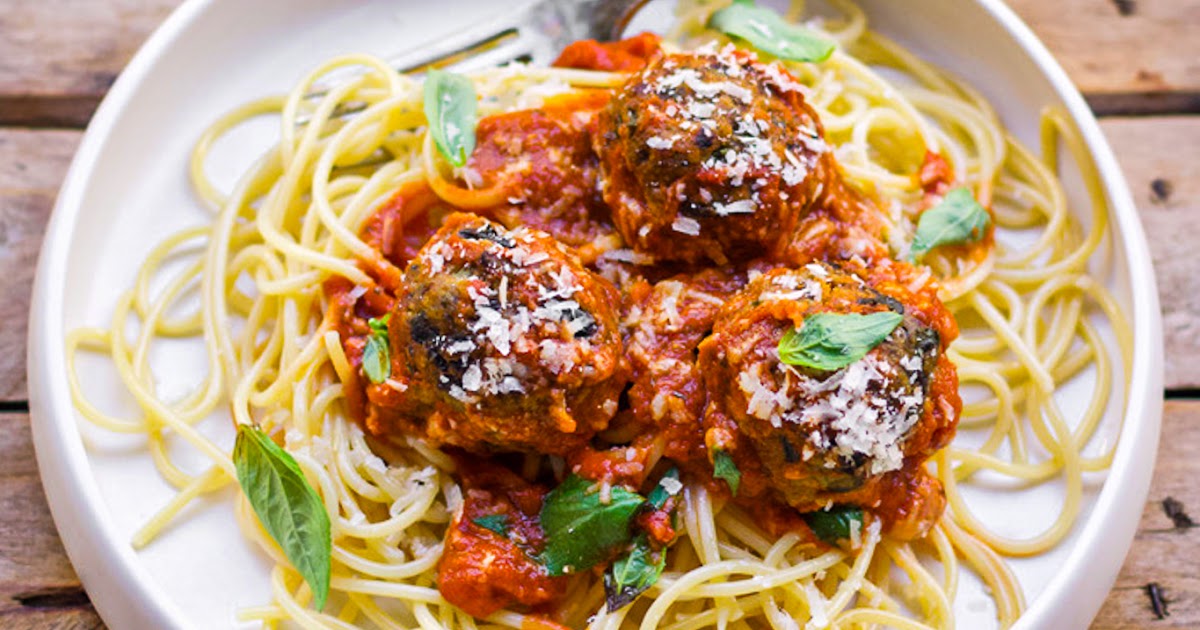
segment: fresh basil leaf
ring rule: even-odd
[[[664,475],[662,479],[659,483],[649,494],[647,498],[647,503],[655,509],[661,509],[669,497],[678,493],[682,485],[679,481],[679,471],[675,468],[671,468]]]
[[[389,329],[390,313],[378,318],[372,318],[367,321],[372,333],[367,339],[363,352],[362,359],[363,369],[368,378],[375,384],[384,383],[391,375]]]
[[[429,70],[424,85],[424,109],[430,132],[439,151],[454,166],[463,166],[474,149],[476,141],[477,109],[477,98],[473,83],[465,76],[438,70]]]
[[[851,539],[855,522],[861,536],[863,520],[863,511],[860,507],[848,506],[835,506],[830,509],[817,511],[805,514],[804,517],[807,523],[817,537],[829,544],[836,544],[839,540]]]
[[[918,263],[930,250],[943,245],[961,244],[977,241],[985,235],[991,223],[991,215],[978,203],[970,190],[964,186],[948,192],[936,206],[927,210],[920,215],[911,251],[912,260]]]
[[[632,549],[615,561],[604,574],[604,582],[608,612],[614,612],[631,603],[657,581],[665,568],[666,560],[666,549],[655,551],[650,545],[648,537],[644,532],[635,537]]]
[[[507,537],[509,529],[508,516],[504,514],[492,514],[472,519],[472,523],[497,534],[502,537]]]
[[[364,372],[371,381],[377,384],[385,382],[390,376],[391,371],[389,346],[386,337],[381,337],[375,333],[368,337],[363,351],[362,362]]]
[[[782,59],[803,62],[820,62],[829,58],[835,49],[835,43],[820,36],[805,27],[787,22],[778,14],[768,9],[755,7],[752,2],[737,2],[712,14],[709,19],[708,26],[727,35],[744,40],[760,50]]]
[[[602,502],[599,491],[588,491],[595,483],[576,475],[572,475],[546,496],[539,516],[547,541],[541,559],[550,574],[554,576],[580,572],[608,559],[616,548],[630,540],[630,528],[632,517],[646,501],[640,495],[618,486],[611,487],[609,502]]]
[[[740,484],[741,473],[731,456],[725,450],[715,450],[713,455],[714,477],[725,480],[729,487],[733,495],[736,495]]]
[[[385,337],[388,337],[388,327],[391,314],[389,313],[379,318],[372,318],[368,320],[368,325],[374,334]]]
[[[304,476],[294,458],[255,426],[239,425],[233,453],[233,458],[239,483],[264,528],[280,547],[294,567],[304,578],[312,591],[315,609],[320,610],[324,607],[329,591],[331,567],[331,524],[323,502]]]
[[[781,361],[787,364],[827,371],[837,370],[859,360],[888,337],[903,319],[903,315],[890,311],[868,314],[847,314],[821,313],[807,316],[799,329],[789,330],[778,343],[778,351]]]

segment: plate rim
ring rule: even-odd
[[[1160,437],[1163,410],[1164,346],[1155,272],[1149,245],[1127,181],[1094,113],[1058,61],[1027,24],[1002,0],[976,0],[1017,42],[1045,75],[1065,105],[1069,116],[1079,129],[1104,185],[1104,192],[1108,200],[1112,240],[1120,240],[1129,266],[1132,312],[1128,314],[1134,335],[1128,394],[1112,467],[1107,472],[1102,488],[1064,564],[1046,585],[1038,600],[1028,608],[1013,627],[1015,629],[1083,627],[1093,620],[1108,595],[1070,611],[1052,604],[1085,585],[1104,586],[1104,593],[1110,593],[1130,548],[1148,495]],[[1098,561],[1090,555],[1103,538],[1119,542],[1120,554],[1112,554]],[[1108,519],[1123,505],[1136,505],[1140,508],[1132,518]],[[1136,465],[1139,456],[1147,460],[1143,466]]]
[[[155,30],[126,66],[90,121],[62,185],[43,238],[32,293],[27,344],[27,377],[33,440],[42,484],[63,546],[101,618],[112,627],[190,627],[180,607],[156,586],[130,545],[115,532],[91,470],[75,417],[66,378],[63,282],[69,257],[63,243],[73,240],[84,188],[117,119],[160,57],[191,24],[219,0],[186,0]],[[1092,111],[1057,61],[1027,25],[1002,0],[972,0],[990,14],[1047,78],[1081,133],[1100,174],[1109,201],[1112,239],[1120,240],[1128,265],[1134,342],[1127,401],[1114,460],[1089,515],[1064,563],[1014,627],[1019,629],[1085,625],[1096,615],[1105,598],[1066,610],[1054,604],[1083,586],[1111,588],[1136,533],[1138,518],[1111,519],[1123,505],[1143,506],[1148,493],[1162,420],[1163,342],[1155,275],[1145,234],[1128,185]],[[1125,551],[1098,559],[1091,555],[1102,540]]]
[[[112,628],[189,628],[181,607],[158,588],[128,541],[121,542],[91,471],[66,382],[64,301],[61,289],[67,271],[66,247],[46,245],[72,241],[85,185],[118,118],[161,55],[215,0],[185,0],[156,28],[123,69],[90,120],[58,194],[40,249],[31,300],[26,363],[32,434],[39,474],[57,531],[73,567],[100,618]]]

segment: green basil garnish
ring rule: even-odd
[[[547,495],[540,513],[540,520],[547,542],[540,558],[550,574],[554,576],[580,572],[608,559],[616,549],[631,539],[631,518],[646,501],[642,496],[618,486],[612,486],[608,502],[602,502],[599,491],[588,491],[595,483],[573,474]]]
[[[920,215],[911,251],[912,260],[918,263],[930,250],[943,245],[961,244],[977,241],[985,235],[991,223],[991,215],[978,203],[970,190],[964,186],[948,192],[940,203]]]
[[[835,506],[828,510],[816,511],[804,515],[804,519],[817,537],[829,544],[835,544],[839,541],[851,538],[854,525],[856,523],[861,536],[863,520],[863,511],[860,507],[846,506]]]
[[[302,575],[312,591],[316,611],[324,607],[329,591],[331,567],[331,524],[323,502],[304,476],[294,458],[255,426],[239,425],[233,455],[238,481],[263,526],[298,572]]]
[[[660,480],[659,484],[650,492],[647,498],[647,503],[656,510],[662,508],[665,504],[668,498],[676,493],[668,489],[666,485]],[[679,474],[677,468],[670,468],[663,476],[663,480],[670,479],[678,482]]]
[[[477,118],[477,98],[473,83],[465,76],[438,70],[430,70],[426,77],[423,94],[424,108],[429,130],[440,153],[454,166],[464,166],[475,147]]]
[[[509,529],[508,516],[504,514],[492,514],[472,519],[472,523],[497,534],[502,537],[507,537]]]
[[[866,314],[849,314],[822,313],[806,316],[800,329],[790,329],[777,344],[780,360],[786,364],[826,371],[838,370],[862,358],[890,335],[903,319],[902,315],[889,311]]]
[[[741,473],[731,456],[723,450],[715,450],[713,455],[714,477],[726,481],[733,495],[736,495],[740,484]]]
[[[654,551],[645,532],[641,532],[635,537],[631,549],[617,559],[607,570],[604,577],[604,583],[606,594],[607,610],[611,612],[618,610],[632,602],[658,580],[664,570],[666,562],[666,549]],[[656,510],[662,509],[670,497],[678,493],[682,485],[679,481],[679,471],[675,468],[671,468],[665,473],[660,481],[648,495],[645,505]]]
[[[390,313],[381,318],[372,318],[367,322],[373,333],[368,337],[363,351],[362,362],[364,372],[371,381],[377,384],[385,382],[391,376],[390,349],[387,325],[390,319]]]
[[[379,318],[372,318],[368,320],[368,325],[374,334],[380,336],[387,337],[388,333],[388,327],[390,320],[390,312]]]
[[[801,62],[820,62],[829,58],[835,49],[835,43],[820,36],[805,27],[787,22],[778,14],[770,10],[754,6],[753,1],[736,1],[731,5],[712,14],[709,19],[708,26],[729,36],[744,40],[759,50],[783,59]]]
[[[632,549],[620,557],[609,567],[604,576],[607,608],[608,612],[614,612],[631,603],[657,581],[665,568],[666,560],[666,549],[655,551],[650,545],[648,537],[644,532],[635,537]]]

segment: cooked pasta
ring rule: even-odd
[[[1079,517],[1085,473],[1107,469],[1116,444],[1095,455],[1089,448],[1108,407],[1129,377],[1131,330],[1093,262],[1106,256],[1107,204],[1081,138],[1061,112],[1043,112],[1040,156],[1016,141],[978,92],[869,29],[863,12],[847,1],[833,2],[840,14],[809,26],[838,46],[824,62],[758,61],[707,24],[728,2],[683,1],[673,30],[632,70],[513,65],[466,75],[478,96],[480,145],[465,166],[450,165],[431,134],[422,82],[364,54],[336,58],[311,71],[285,96],[252,101],[215,121],[194,148],[190,178],[212,221],[169,237],[151,251],[106,325],[72,330],[66,339],[71,363],[80,351],[106,354],[143,413],[116,418],[88,402],[73,367],[69,382],[80,414],[106,430],[143,435],[157,469],[179,492],[133,537],[134,547],[147,546],[192,501],[238,480],[232,456],[206,436],[205,417],[228,408],[233,423],[257,426],[287,450],[324,504],[332,531],[331,603],[316,611],[313,591],[240,493],[236,512],[242,532],[273,560],[272,601],[240,615],[273,628],[287,619],[304,628],[645,628],[954,627],[953,606],[962,571],[977,573],[994,599],[1000,627],[1017,621],[1025,595],[1004,558],[1042,554],[1064,541]],[[779,229],[759,230],[766,202],[743,224],[734,205],[716,202],[717,214],[677,216],[633,238],[624,221],[652,221],[657,191],[598,229],[569,214],[533,221],[505,181],[515,162],[542,159],[529,147],[514,149],[521,157],[489,167],[481,156],[503,145],[503,116],[531,110],[592,139],[610,102],[633,103],[635,81],[686,84],[700,94],[713,59],[791,80],[814,117],[816,156],[835,175],[815,199],[843,196],[861,223],[793,215],[780,201]],[[750,461],[743,442],[727,442],[717,394],[751,372],[717,347],[759,324],[755,309],[781,286],[792,309],[814,276],[824,291],[904,303],[899,331],[962,330],[958,340],[921,360],[952,362],[963,393],[961,415],[938,406],[927,379],[917,414],[937,414],[947,441],[957,425],[983,436],[977,446],[928,438],[928,454],[877,448],[849,475],[867,483],[851,503],[867,510],[840,543],[817,540],[797,516],[830,507],[831,485],[814,494],[783,482],[796,463],[785,436],[786,462]],[[550,600],[514,601],[477,619],[451,601],[447,532],[465,526],[464,504],[508,474],[515,484],[561,482],[572,470],[597,483],[602,502],[660,484],[674,490],[674,534],[660,576],[631,603],[610,611],[603,575],[566,566]],[[441,403],[420,403],[420,372],[378,379],[364,372],[368,292],[386,294],[393,354],[400,315],[427,308],[427,300],[466,300],[440,265],[478,265],[489,256],[563,258],[551,272],[576,278],[556,304],[576,310],[545,325],[533,308],[527,335],[570,328],[560,347],[588,358],[576,389],[551,390],[549,407],[502,361],[457,374],[464,387],[448,391],[477,413],[441,420]],[[982,473],[1021,482],[1010,498],[1019,505],[1023,486],[1061,481],[1065,491],[1060,514],[1044,532],[1025,540],[1006,539],[973,511],[961,490]],[[639,326],[658,315],[700,327],[694,382],[664,371],[642,405],[621,357],[604,373],[603,344],[667,348],[669,336],[638,342]],[[955,186],[968,188],[995,226],[975,242],[936,248],[910,265],[919,219]],[[698,463],[679,462],[681,486],[658,479],[679,457],[663,439],[618,436],[621,414],[662,416],[694,402],[670,402],[673,383],[704,411]],[[251,117],[277,116],[280,139],[226,192],[205,175],[212,143]],[[156,390],[150,347],[163,338],[187,338],[206,347],[209,372],[184,398],[169,401]],[[929,509],[931,519],[904,524],[869,492],[880,470],[899,488],[923,488],[903,510]],[[1069,207],[1056,171],[1060,142],[1080,166],[1092,198],[1084,221]],[[622,120],[612,133],[578,150],[601,154],[588,172],[609,187],[622,157],[607,152],[643,120]],[[770,265],[746,260],[778,232],[816,234],[831,225],[840,246],[783,244]],[[524,270],[503,280],[492,307],[512,318],[521,287],[556,281]],[[205,471],[184,470],[169,455],[167,439],[183,439],[212,462]],[[1086,383],[1092,398],[1083,410],[1061,409],[1053,393],[1072,379]],[[708,466],[727,449],[742,476],[742,491]],[[638,465],[636,475],[584,473],[613,469],[617,451]],[[643,179],[675,167],[652,159],[626,175]],[[595,196],[565,180],[555,183],[555,199]],[[600,468],[572,454],[604,440]],[[1098,329],[1103,320],[1114,330],[1120,355],[1114,357]],[[781,190],[798,191],[809,184],[783,170]],[[693,145],[657,148],[659,155],[695,156]],[[189,294],[199,291],[200,308],[180,313]],[[797,2],[784,18],[801,22],[805,8]],[[393,414],[384,394],[412,407]],[[749,182],[716,193],[741,196]],[[944,309],[951,329],[931,324]],[[511,411],[502,393],[522,394]],[[743,427],[758,414],[752,397]],[[559,343],[553,331],[533,341]],[[518,416],[529,435],[512,432]],[[509,370],[488,380],[491,365]],[[871,305],[862,315],[891,312]]]

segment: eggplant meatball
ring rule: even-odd
[[[475,452],[505,451],[563,453],[586,442],[598,431],[604,429],[615,413],[627,374],[615,307],[620,302],[614,286],[590,272],[548,234],[527,228],[508,229],[475,215],[453,214],[405,270],[403,290],[392,312],[389,329],[395,378],[404,389],[399,425],[436,443],[454,445]]]
[[[604,199],[612,209],[616,227],[632,248],[662,260],[697,262],[707,259],[717,263],[758,257],[779,251],[820,190],[824,173],[829,167],[828,151],[817,116],[805,102],[799,87],[780,66],[760,63],[752,54],[729,47],[719,53],[677,54],[660,57],[628,80],[600,118],[595,149],[602,159]]]
[[[704,377],[709,401],[705,412],[706,442],[710,449],[725,449],[743,469],[762,473],[742,485],[745,493],[773,492],[791,507],[807,512],[833,502],[872,505],[879,496],[870,490],[883,476],[923,459],[949,439],[958,414],[936,409],[931,379],[955,377],[940,370],[942,350],[938,331],[924,324],[902,301],[876,290],[856,274],[819,262],[800,269],[775,269],[752,280],[717,316],[712,334],[700,347],[698,366]],[[777,346],[788,331],[802,326],[807,316],[819,313],[866,314],[891,310],[904,316],[899,326],[862,358],[832,372],[782,363]]]

